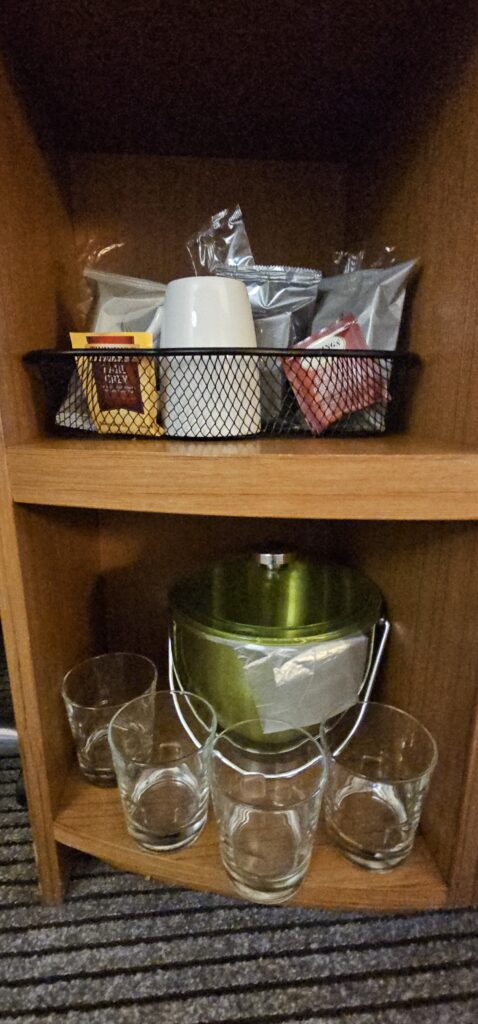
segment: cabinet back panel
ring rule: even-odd
[[[259,3],[255,0],[180,0],[136,0],[134,6],[96,3],[92,0],[21,0],[1,0],[0,32],[39,128],[49,141],[71,150],[98,149],[127,152],[185,153],[199,155],[317,158],[355,155],[369,135],[393,119],[411,80],[414,103],[421,91],[441,92],[449,63],[470,45],[476,5],[473,0],[434,0],[432,19],[427,5],[411,0],[395,0],[393,5],[371,1],[323,0],[319,3]]]
[[[240,203],[256,262],[289,264],[317,267],[342,243],[345,213],[344,175],[341,165],[317,163],[162,157],[106,154],[69,156],[72,215],[79,253],[84,252],[95,238],[102,246],[121,241],[124,245],[98,264],[102,268],[167,282],[174,277],[194,274],[185,243],[217,210]]]
[[[246,551],[257,544],[281,543],[313,552],[325,558],[330,550],[330,531],[327,523],[320,522],[190,516],[110,513],[103,512],[101,516],[101,538],[102,590],[105,596],[109,647],[124,649],[125,644],[149,656],[158,663],[166,684],[168,620],[168,593],[171,586],[178,578],[211,561]]]

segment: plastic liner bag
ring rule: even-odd
[[[389,267],[398,262],[395,253],[395,246],[385,246],[375,252],[369,248],[352,252],[348,250],[340,250],[335,252],[333,256],[333,264],[336,268],[335,273],[346,274],[367,268],[374,269]]]
[[[264,733],[273,733],[277,727],[274,719],[283,718],[293,726],[306,728],[315,725],[350,706],[357,698],[362,688],[373,650],[373,637],[360,633],[328,641],[314,642],[291,645],[264,645],[229,639],[203,635],[201,641],[221,645],[225,655],[224,664],[230,665],[230,673],[234,681],[234,696],[225,690],[223,704],[219,696],[216,700],[216,711],[224,727],[251,714],[254,705],[261,720]],[[184,666],[185,677],[179,677],[170,648],[171,683],[186,690],[194,688],[188,678],[187,665]],[[207,674],[205,680],[207,693]]]
[[[274,732],[277,726],[273,719],[282,718],[292,726],[305,728],[310,727],[346,709],[357,699],[364,679],[369,643],[369,638],[361,633],[353,636],[315,644],[308,644],[297,647],[265,648],[261,651],[245,648],[237,654],[243,662],[244,676],[254,696],[264,733]]]
[[[288,347],[291,330],[291,312],[287,312],[265,317],[257,317],[254,322],[257,344],[259,348],[276,348],[283,349]]]
[[[322,276],[320,271],[305,268],[284,266],[270,266],[254,264],[254,266],[240,267],[221,266],[216,269],[216,274],[241,280],[245,283],[251,304],[254,319],[263,319],[286,314],[290,314],[288,345],[293,344],[306,336],[310,331],[318,294],[318,287]]]
[[[207,225],[200,229],[187,244],[196,274],[207,273],[239,279],[246,285],[252,310],[258,347],[285,349],[309,334],[318,294],[318,285],[322,276],[320,271],[297,267],[255,264],[240,206],[236,205],[232,210],[225,209],[213,215]],[[285,388],[285,384],[281,368],[279,362],[261,367],[261,413],[263,421],[269,422],[280,417]]]
[[[55,425],[62,428],[71,428],[72,410],[74,410],[74,429],[97,433],[97,427],[94,421],[90,416],[88,405],[82,385],[75,365],[75,367],[69,380],[66,395],[55,417]]]
[[[218,266],[248,266],[254,264],[254,260],[244,223],[240,206],[236,204],[235,208],[222,210],[212,215],[208,223],[201,228],[187,243],[187,248],[196,274],[215,274]]]
[[[417,263],[416,259],[382,268],[373,268],[354,270],[347,272],[347,268],[355,266],[358,258],[353,263],[352,254],[347,254],[346,272],[333,277],[324,277],[318,284],[318,306],[312,322],[312,331],[315,333],[327,327],[335,320],[346,314],[351,314],[358,323],[367,346],[371,349],[392,351],[396,350],[407,284]]]
[[[292,357],[284,359],[284,371],[305,421],[314,434],[320,434],[345,416],[380,404],[385,408],[389,398],[387,382],[375,361],[363,359],[336,359],[332,370],[330,357],[319,357],[307,361]],[[308,351],[319,349],[350,351],[367,349],[360,327],[352,315],[342,317],[333,324],[299,343],[295,348]]]
[[[260,347],[284,348],[292,346],[300,339],[309,333],[317,298],[317,289],[321,276],[320,272],[303,268],[255,265],[251,267],[222,267],[217,269],[217,274],[242,280],[247,288],[255,325],[257,342]],[[280,418],[285,392],[285,382],[279,361],[261,367],[261,415],[266,423]]]
[[[160,336],[163,304],[166,286],[161,283],[94,269],[88,266],[84,271],[84,276],[89,285],[93,287],[94,301],[90,318],[90,329],[92,333],[150,333],[153,337],[153,347],[158,347]],[[56,416],[56,424],[61,427],[69,427],[70,421],[70,409],[76,409],[75,424],[78,429],[97,431],[97,426],[90,416],[80,379],[75,370],[69,383],[67,394]]]
[[[387,266],[379,266],[393,259],[393,248],[387,247],[373,266],[363,268],[365,252],[352,253],[344,252],[336,253],[335,264],[342,269],[342,273],[321,279],[318,286],[318,306],[312,322],[313,333],[323,330],[335,320],[345,315],[352,315],[358,324],[367,347],[373,350],[395,351],[397,344],[407,285],[418,265],[418,261],[394,262]],[[369,430],[374,433],[384,432],[386,428],[386,404],[378,402],[375,406],[357,416],[351,415],[344,424],[344,432],[356,433]]]
[[[147,332],[153,334],[153,346],[158,347],[161,328],[162,311],[166,286],[161,283],[87,268],[84,272],[84,277],[95,285],[96,293],[91,330],[95,333]]]
[[[199,230],[186,245],[196,274],[205,273],[237,278],[245,283],[251,304],[254,320],[261,320],[260,330],[255,333],[260,335],[262,346],[266,345],[263,333],[267,331],[267,341],[272,343],[272,347],[284,347],[305,337],[310,331],[318,294],[318,286],[322,276],[320,271],[298,267],[256,264],[251,249],[240,206],[236,205],[232,210],[225,209],[212,216],[207,224]],[[279,328],[276,317],[290,314],[288,337],[284,330],[284,320]],[[264,320],[274,317],[274,322],[266,326]]]
[[[277,361],[269,364],[260,366],[261,390],[261,412],[263,421],[267,423],[276,420],[280,417],[284,393],[284,379],[281,364]],[[291,330],[291,312],[286,312],[270,316],[255,318],[254,323],[257,343],[258,347],[264,349],[271,348],[284,349],[288,347]]]

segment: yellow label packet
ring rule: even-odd
[[[71,332],[70,337],[73,349],[88,349],[100,353],[93,359],[78,355],[76,363],[91,419],[100,433],[159,436],[165,432],[158,422],[159,400],[154,362],[146,357],[131,358],[131,352],[153,348],[153,337],[151,332],[117,332],[113,333]],[[108,354],[108,349],[124,349],[124,358],[117,352]]]

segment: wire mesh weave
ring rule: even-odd
[[[56,432],[78,432],[103,436],[170,437],[188,439],[223,439],[265,436],[343,436],[388,433],[403,429],[406,374],[414,357],[392,353],[283,350],[268,350],[200,351],[183,350],[130,353],[123,351],[31,352],[25,360],[39,369],[47,401],[49,427]]]

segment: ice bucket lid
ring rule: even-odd
[[[269,549],[215,562],[179,580],[170,592],[170,605],[175,621],[183,619],[204,632],[231,639],[244,638],[260,643],[286,643],[316,639],[327,640],[369,630],[381,615],[382,597],[376,585],[360,571],[348,566],[320,563],[286,549]]]

